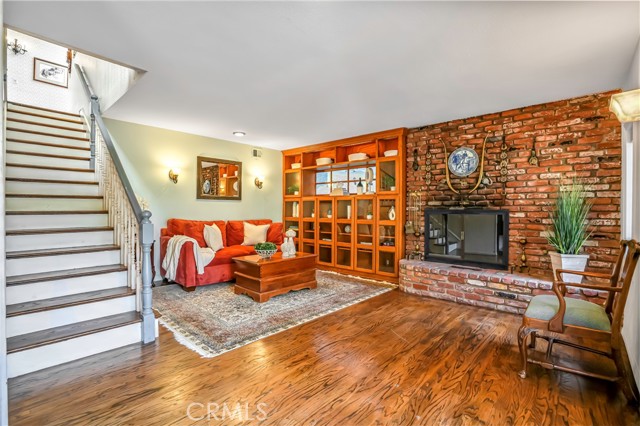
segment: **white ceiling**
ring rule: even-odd
[[[5,24],[107,58],[149,71],[105,116],[112,118],[277,149],[299,146],[397,127],[413,127],[618,88],[627,74],[640,33],[639,2],[551,2],[529,3],[505,2],[241,2],[58,2],[4,1]],[[237,129],[248,133],[242,140],[231,135]]]

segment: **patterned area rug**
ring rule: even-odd
[[[394,284],[369,280],[323,271],[317,271],[318,288],[311,290],[301,290],[274,297],[265,303],[256,303],[249,296],[233,294],[233,283],[226,283],[200,287],[193,292],[185,292],[176,284],[157,287],[153,289],[154,306],[161,314],[160,323],[172,331],[179,342],[205,357],[213,357],[242,346],[344,308],[389,291],[396,287]]]

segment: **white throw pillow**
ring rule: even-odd
[[[216,252],[224,247],[221,232],[219,228],[215,223],[211,225],[205,225],[203,235],[204,239],[207,244],[207,246],[211,248],[214,252]]]
[[[270,224],[260,225],[254,225],[244,221],[244,241],[242,245],[253,245],[266,242],[267,233],[270,226]]]

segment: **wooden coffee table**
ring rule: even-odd
[[[295,257],[283,258],[282,253],[278,252],[270,259],[266,260],[257,255],[237,257],[233,259],[236,263],[236,283],[234,289],[235,294],[247,294],[257,302],[265,302],[274,296],[286,293],[293,290],[298,290],[306,288],[313,289],[317,287],[315,275],[317,255],[298,252]]]

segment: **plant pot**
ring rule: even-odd
[[[255,249],[256,253],[263,259],[267,260],[271,258],[277,251],[277,249],[269,250],[263,250]]]
[[[556,280],[556,269],[563,269],[579,271],[585,271],[589,255],[585,254],[577,255],[562,254],[555,252],[549,252],[551,260],[553,272],[553,279]],[[564,282],[575,283],[581,283],[583,278],[581,275],[562,273],[562,279]]]

